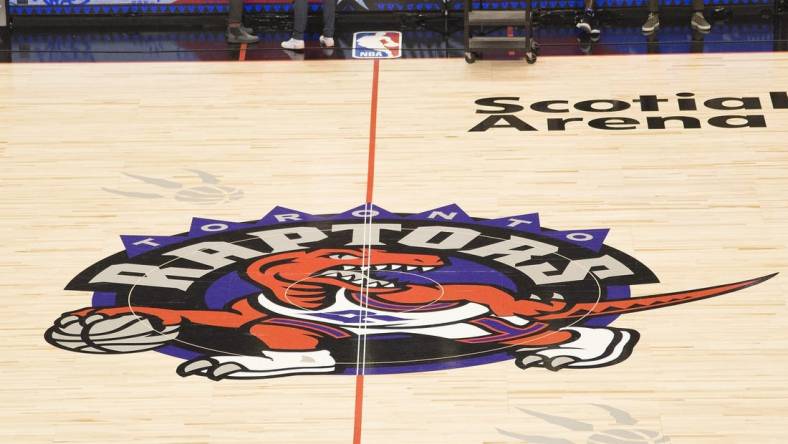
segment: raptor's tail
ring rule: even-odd
[[[570,305],[566,311],[535,316],[537,320],[544,321],[570,319],[575,319],[587,317],[630,313],[675,305],[712,297],[732,292],[758,284],[774,277],[777,273],[739,282],[693,290],[619,300],[603,301]]]

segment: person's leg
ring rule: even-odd
[[[294,29],[292,38],[298,40],[304,40],[304,36],[307,24],[308,6],[308,0],[294,0]]]
[[[227,41],[231,43],[254,43],[260,40],[258,37],[252,34],[250,29],[242,26],[243,4],[243,0],[229,0],[229,7],[228,26],[226,34]]]
[[[240,25],[242,21],[243,7],[243,0],[229,0],[229,11],[228,24],[231,26]]]
[[[308,4],[308,0],[294,0],[294,24],[292,37],[288,40],[281,43],[281,46],[286,49],[293,50],[299,50],[304,49],[304,36],[307,24]]]
[[[599,37],[600,32],[594,9],[594,0],[584,0],[584,12],[581,18],[578,22],[576,26],[581,31],[589,34],[593,37]]]
[[[322,6],[323,8],[323,31],[322,35],[327,38],[333,38],[335,30],[335,16],[336,4],[337,0],[323,0]]]
[[[326,47],[330,48],[334,47],[334,39],[333,39],[335,28],[335,12],[337,0],[323,0],[323,31],[320,37],[320,44]]]

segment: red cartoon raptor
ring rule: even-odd
[[[520,368],[543,367],[550,369],[596,367],[618,363],[629,355],[638,339],[638,333],[632,330],[608,327],[596,328],[573,326],[584,318],[633,312],[669,306],[729,293],[762,282],[771,276],[702,289],[619,300],[573,303],[556,294],[547,301],[534,295],[515,295],[491,285],[397,283],[378,277],[376,272],[416,273],[440,269],[445,264],[438,255],[397,253],[376,249],[366,250],[367,258],[360,249],[318,249],[310,251],[294,251],[266,256],[251,263],[246,271],[248,279],[265,289],[260,294],[237,300],[224,310],[188,310],[135,306],[84,309],[64,314],[46,334],[47,340],[58,347],[88,353],[126,353],[153,349],[176,339],[183,321],[198,325],[236,329],[257,339],[263,351],[261,356],[214,355],[185,362],[177,369],[182,376],[197,374],[215,379],[232,378],[262,378],[294,374],[334,372],[336,363],[330,351],[320,346],[331,330],[335,337],[355,337],[363,330],[363,334],[408,333],[440,337],[467,343],[491,342],[492,331],[474,320],[486,317],[517,329],[521,334],[495,342],[512,351]],[[367,298],[361,300],[362,289]]]

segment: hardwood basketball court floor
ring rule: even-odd
[[[785,267],[788,262],[788,97],[788,54],[764,53],[545,58],[533,66],[508,61],[465,64],[458,60],[321,61],[297,63],[192,63],[18,64],[0,66],[0,163],[3,284],[1,441],[23,443],[611,443],[781,443],[788,440],[788,353]],[[208,310],[239,317],[233,291],[266,280],[247,267],[276,253],[295,261],[334,239],[326,248],[355,268],[350,279],[363,279],[359,317],[337,310],[358,285],[325,276],[318,287],[304,286],[302,316],[279,300],[258,325],[202,319]],[[318,373],[259,379],[248,360],[244,368],[223,366],[256,340],[300,359]],[[670,297],[650,300],[648,310],[636,312],[623,298],[682,292],[740,282],[748,288],[722,287],[716,297],[673,306]],[[198,241],[212,242],[181,256],[180,269],[138,286],[155,273],[128,270],[174,260],[160,256]],[[198,312],[178,321],[111,323],[129,315],[127,302],[169,313]],[[421,295],[406,311],[378,290],[403,282],[426,293],[438,288],[444,301]],[[553,337],[574,328],[572,339],[535,342],[531,328],[551,328]],[[100,309],[60,316],[92,305],[121,307],[86,322]],[[285,335],[305,341],[293,351],[275,342]],[[362,366],[341,358],[368,346]],[[106,353],[142,349],[166,341],[164,352]],[[314,259],[294,271],[314,280]],[[348,290],[318,300],[313,288]],[[295,226],[303,230],[270,238],[273,229]],[[496,307],[501,307],[463,316],[463,307]],[[240,232],[257,238],[259,245],[234,238]],[[574,305],[582,312],[577,321],[566,320]],[[489,352],[489,336],[506,345]],[[447,335],[417,328],[451,327]],[[383,263],[389,274],[368,271]],[[63,290],[77,276],[77,290]],[[765,282],[749,280],[781,273]],[[676,297],[701,298],[697,291]]]

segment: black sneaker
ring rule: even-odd
[[[239,26],[229,26],[226,31],[226,39],[228,43],[235,44],[248,44],[255,43],[259,41],[259,37],[248,32],[245,27]]]
[[[600,30],[597,18],[593,10],[585,10],[582,17],[579,20],[576,25],[576,28],[582,32],[590,35],[597,38],[600,34]]]
[[[648,35],[654,33],[658,29],[660,25],[659,16],[657,13],[650,13],[646,20],[641,29],[644,34]]]
[[[703,33],[708,33],[711,29],[711,25],[704,17],[702,12],[696,12],[692,14],[691,23],[691,27],[696,30]]]

